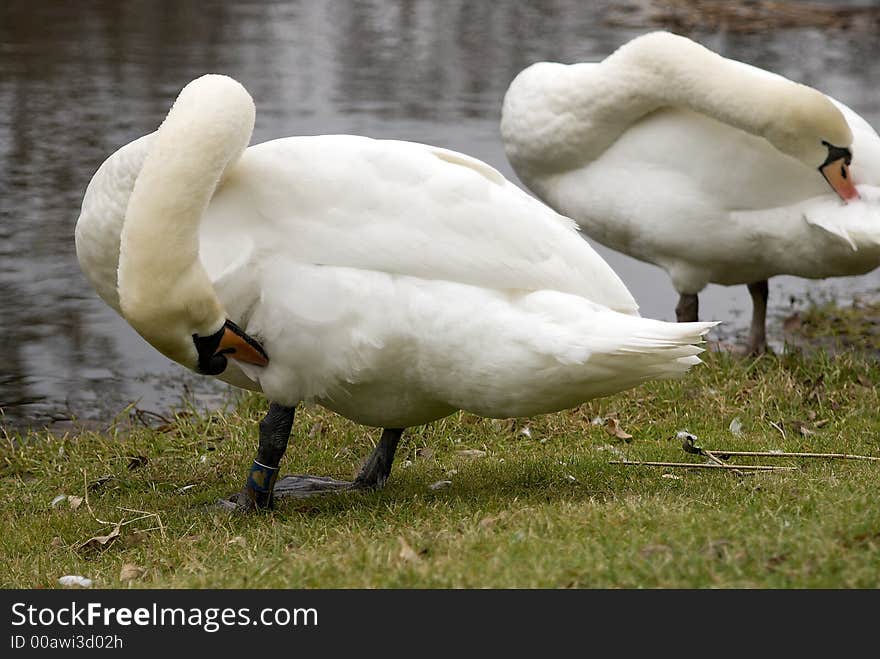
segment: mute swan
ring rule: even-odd
[[[747,284],[754,303],[748,350],[764,353],[768,278],[781,273],[810,278],[862,274],[880,266],[880,137],[863,119],[841,103],[813,89],[749,65],[722,57],[688,39],[662,31],[637,37],[599,63],[536,63],[517,74],[503,100],[501,131],[508,158],[523,184],[557,211],[576,220],[585,233],[606,246],[664,268],[681,296],[676,311],[678,321],[698,320],[698,293],[710,282],[726,285]]]
[[[158,131],[120,148],[101,165],[87,187],[76,227],[76,248],[80,266],[100,296],[155,348],[185,367],[264,394],[271,404],[260,426],[258,452],[243,489],[228,506],[249,509],[271,506],[274,495],[346,487],[380,487],[386,481],[403,428],[439,419],[461,408],[488,417],[526,416],[559,410],[636,385],[648,379],[681,375],[699,360],[701,338],[714,323],[677,324],[641,318],[631,295],[610,267],[577,235],[575,225],[532,198],[488,165],[462,154],[421,144],[339,135],[280,139],[249,147],[255,112],[252,99],[240,84],[226,76],[206,75],[185,86]],[[297,403],[312,400],[357,422],[385,428],[381,440],[353,484],[321,477],[291,476],[276,482],[277,471],[288,442]]]

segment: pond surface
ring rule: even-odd
[[[121,145],[156,129],[181,86],[207,72],[227,73],[244,83],[257,103],[257,120],[253,143],[294,134],[353,133],[426,142],[470,153],[517,181],[504,156],[498,129],[501,100],[510,80],[524,67],[537,60],[599,60],[625,41],[659,25],[650,2],[615,3],[566,0],[527,3],[406,0],[347,2],[191,2],[165,1],[50,2],[7,0],[0,4],[0,370],[0,423],[9,427],[37,427],[66,416],[107,420],[134,401],[142,408],[161,412],[185,398],[205,407],[221,404],[228,387],[191,374],[154,351],[99,299],[81,273],[75,257],[73,232],[85,186],[101,162]],[[880,123],[880,46],[874,29],[804,28],[749,32],[675,20],[673,26],[725,55],[772,70],[818,88],[846,102],[876,127]],[[880,289],[880,271],[865,276],[814,281],[779,276],[771,281],[771,337],[778,339],[778,317],[810,297],[845,299]],[[631,289],[644,315],[671,320],[677,296],[662,270],[596,246]],[[710,287],[701,295],[701,317],[727,320],[725,332],[735,334],[747,325],[751,306],[745,287]]]

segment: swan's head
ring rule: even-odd
[[[784,77],[719,55],[684,37],[658,31],[639,37],[620,49],[621,54],[611,57],[628,65],[652,72],[656,96],[677,101],[765,139],[781,152],[793,157],[824,178],[834,191],[846,202],[859,197],[848,168],[852,159],[853,133],[843,114],[831,99],[817,90]]]
[[[167,277],[156,272],[149,283],[120,280],[120,301],[123,315],[132,327],[155,348],[171,359],[201,374],[218,375],[224,372],[230,358],[259,366],[268,366],[269,359],[262,345],[229,319],[202,267],[199,265]],[[149,266],[157,265],[155,259]]]
[[[201,219],[224,173],[234,165],[248,144],[256,116],[251,96],[239,83],[225,76],[209,75],[194,80],[183,89],[152,140],[128,202],[121,237],[117,284],[120,308],[124,317],[150,344],[171,359],[202,374],[217,375],[225,371],[228,357],[265,367],[269,360],[261,345],[229,319],[200,260],[198,231]]]
[[[765,136],[782,151],[796,158],[809,167],[819,172],[845,203],[859,197],[851,176],[850,167],[853,155],[852,148],[853,134],[841,111],[823,94],[809,87],[797,85],[800,93],[790,96],[780,105],[776,114],[777,120],[767,129]]]

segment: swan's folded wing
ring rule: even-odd
[[[837,198],[829,195],[811,200],[803,204],[803,219],[807,224],[820,228],[848,244],[853,251],[863,248],[880,244],[880,188],[861,184],[858,188],[860,195],[860,199],[844,204]]]
[[[253,237],[258,251],[267,250],[298,262],[367,269],[431,279],[440,279],[497,289],[556,290],[574,294],[625,313],[635,313],[638,306],[618,276],[578,233],[574,223],[532,198],[484,162],[453,151],[413,143],[348,136],[321,136],[280,139],[249,148],[216,194],[207,214],[206,231]]]

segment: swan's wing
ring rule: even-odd
[[[822,229],[832,236],[843,241],[854,251],[880,245],[880,191],[880,187],[869,185],[859,185],[860,199],[844,204],[838,199],[825,196],[807,201],[802,206],[802,217],[807,224]]]
[[[209,207],[203,232],[215,247],[203,256],[209,271],[217,272],[234,258],[235,245],[251,239],[256,245],[255,256],[267,252],[298,262],[358,268],[500,289],[555,290],[574,294],[622,312],[635,313],[638,306],[618,276],[578,233],[574,223],[526,194],[489,165],[461,153],[414,143],[344,136],[284,138],[249,148],[221,186]]]
[[[82,270],[102,299],[121,315],[117,287],[117,272],[120,248],[120,236],[130,195],[146,154],[152,134],[141,137],[120,148],[105,160],[93,176],[86,190],[75,230],[76,253]]]

